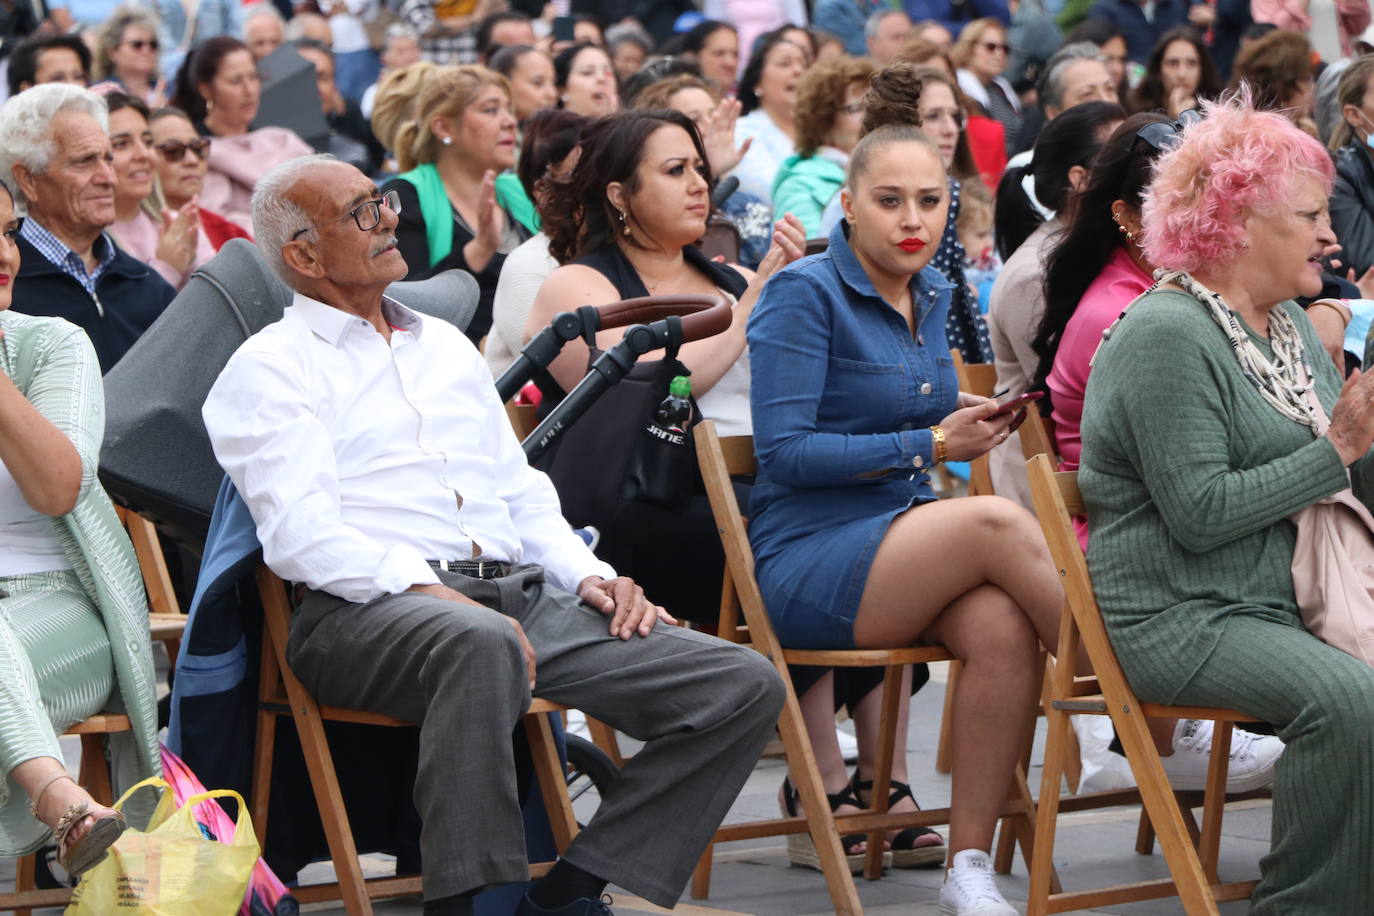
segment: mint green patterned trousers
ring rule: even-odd
[[[0,773],[5,777],[0,787],[0,856],[17,856],[40,847],[51,832],[28,813],[28,798],[10,779],[12,769],[27,760],[47,756],[63,759],[56,737],[71,725],[107,708],[115,682],[110,642],[101,618],[73,571],[58,571],[0,578]]]

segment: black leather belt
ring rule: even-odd
[[[487,561],[427,560],[428,566],[437,571],[445,571],[468,577],[482,579],[493,579],[507,575],[509,568],[507,563],[495,561]]]

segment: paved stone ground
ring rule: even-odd
[[[699,902],[686,897],[673,912],[690,916],[746,914],[761,916],[798,916],[831,912],[820,873],[790,867],[781,837],[721,846],[717,851],[710,899]],[[1133,851],[1138,809],[1119,808],[1063,816],[1060,821],[1055,860],[1065,887],[1074,888],[1149,880],[1168,876],[1161,855],[1139,856]],[[919,799],[931,806],[947,804],[950,780],[934,771],[934,752],[944,688],[944,666],[933,666],[932,680],[913,701],[909,754],[914,791]],[[866,913],[935,916],[941,872],[937,870],[891,870],[875,883],[856,879]],[[1257,862],[1269,844],[1270,804],[1263,801],[1233,804],[1225,819],[1220,872],[1224,878],[1237,879],[1257,875]],[[776,792],[785,772],[781,760],[766,758],[759,763],[731,811],[731,822],[776,815]],[[1091,911],[1136,916],[1182,913],[1182,908],[1175,899]],[[1026,867],[1018,859],[1011,875],[999,878],[1004,894],[1018,906],[1024,906],[1027,889]],[[668,912],[611,888],[617,915]],[[417,899],[378,902],[378,916],[419,916],[423,908]],[[369,857],[365,864],[369,873],[388,874],[390,863],[383,857]],[[305,881],[325,880],[332,870],[322,863],[302,873]],[[0,860],[0,886],[8,886],[13,877],[13,860]],[[319,904],[303,908],[309,913],[344,914],[342,906]],[[1246,911],[1245,902],[1222,905],[1223,916],[1238,916]],[[1045,725],[1041,720],[1035,759],[1040,757]],[[1029,775],[1034,789],[1040,772],[1036,766]],[[40,910],[46,916],[59,910]],[[579,804],[595,804],[589,797]]]

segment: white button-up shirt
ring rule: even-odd
[[[596,558],[562,518],[557,494],[545,474],[529,467],[477,349],[454,327],[385,299],[382,312],[393,329],[390,343],[363,319],[297,293],[282,319],[251,337],[232,355],[201,410],[217,457],[251,510],[268,565],[280,576],[358,603],[438,580],[426,559],[483,559],[541,564],[550,583],[570,592],[587,576],[615,577],[613,569]]]

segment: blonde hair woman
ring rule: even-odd
[[[497,201],[496,176],[514,166],[516,154],[516,127],[507,80],[499,74],[479,65],[440,67],[423,81],[412,115],[395,130],[393,149],[402,172],[382,189],[397,192],[401,204],[397,241],[409,269],[408,279],[419,279],[456,267],[472,273],[479,283],[480,303],[467,332],[474,341],[480,340],[490,328],[492,301],[505,255],[530,236],[523,226]]]
[[[995,18],[983,18],[968,24],[963,30],[950,55],[957,68],[958,83],[963,92],[980,105],[984,113],[1003,125],[1008,155],[1020,129],[1023,116],[1019,97],[1010,84],[1001,74],[1006,68],[1010,47],[1005,26]]]
[[[396,134],[402,124],[414,118],[420,89],[439,66],[429,61],[420,61],[387,73],[377,84],[370,121],[374,135],[389,152],[394,152]]]

